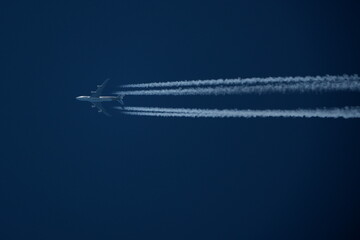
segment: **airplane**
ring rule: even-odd
[[[80,96],[76,97],[76,100],[89,102],[92,104],[91,108],[98,108],[98,113],[103,113],[107,116],[111,116],[104,108],[102,105],[102,102],[110,102],[115,101],[119,102],[122,106],[124,105],[123,100],[124,95],[112,96],[101,96],[102,92],[104,89],[109,80],[110,79],[106,79],[101,85],[97,85],[97,90],[95,91],[91,91],[91,95],[89,96]]]

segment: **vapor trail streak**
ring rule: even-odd
[[[156,82],[152,83],[132,84],[124,85],[120,87],[127,88],[148,88],[171,87],[194,87],[203,86],[226,85],[244,85],[248,84],[271,83],[280,83],[284,82],[286,83],[307,82],[316,81],[314,82],[328,81],[326,82],[337,81],[359,81],[359,75],[353,75],[333,76],[327,75],[325,76],[317,76],[295,77],[279,77],[257,78],[248,78],[224,79],[202,80],[179,81],[171,82]]]
[[[173,95],[179,96],[182,95],[222,95],[245,94],[279,93],[304,92],[319,92],[342,91],[360,91],[360,79],[356,80],[350,81],[335,80],[329,81],[312,82],[278,83],[271,83],[259,85],[250,86],[246,85],[240,86],[218,86],[208,87],[190,88],[160,89],[140,90],[120,91],[116,92],[116,94],[123,95]]]
[[[249,110],[227,109],[223,110],[213,109],[195,109],[173,108],[160,108],[128,107],[123,108],[117,108],[122,110],[124,114],[140,116],[170,117],[179,117],[198,118],[202,117],[209,118],[249,118],[262,117],[262,118],[273,117],[305,118],[343,118],[347,119],[352,118],[360,118],[360,107],[354,107],[313,109],[280,110],[274,110],[270,109],[266,110]]]

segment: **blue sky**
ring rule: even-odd
[[[117,91],[119,85],[134,83],[244,77],[293,76],[359,73],[360,55],[359,4],[354,1],[277,1],[4,1],[0,4],[1,28],[1,77],[3,86],[2,123],[2,144],[0,166],[0,239],[7,239],[214,239],[358,239],[360,188],[359,120],[293,119],[167,119],[126,116],[112,109],[116,104],[106,106],[114,116],[109,118],[97,113],[88,104],[76,101],[75,96],[87,94],[107,78],[111,78],[105,93]],[[332,93],[328,94],[280,94],[218,97],[163,97],[129,96],[124,99],[127,105],[168,107],[281,108],[359,106],[359,93]]]

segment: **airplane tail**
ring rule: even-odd
[[[122,105],[124,105],[123,99],[124,97],[124,95],[120,95],[117,97],[117,101]]]

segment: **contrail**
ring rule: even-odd
[[[320,92],[343,91],[360,91],[360,78],[354,78],[353,80],[349,81],[342,79],[327,81],[291,82],[272,83],[253,85],[231,86],[219,86],[191,88],[160,89],[153,89],[122,91],[116,92],[116,94],[123,95],[174,95],[178,96],[183,95],[222,95],[245,94],[279,93],[306,92]]]
[[[134,84],[122,85],[121,88],[151,88],[174,87],[196,87],[203,86],[226,85],[240,85],[253,84],[276,83],[285,83],[308,82],[312,81],[317,82],[325,81],[329,82],[334,81],[359,81],[359,76],[355,74],[356,75],[351,75],[333,76],[329,75],[323,76],[289,77],[279,77],[257,78],[248,78],[222,79],[200,80],[181,81],[169,82],[160,82],[148,83]]]
[[[222,110],[214,109],[196,109],[174,108],[158,108],[136,107],[115,107],[118,109],[122,110],[124,114],[142,116],[169,117],[177,117],[200,118],[202,117],[207,118],[251,118],[260,117],[264,118],[271,117],[306,118],[342,118],[346,119],[353,118],[360,118],[360,107],[329,108],[317,109],[306,109],[284,110],[276,110],[271,109],[265,110],[253,110],[249,109],[245,110],[233,109],[226,109]]]

